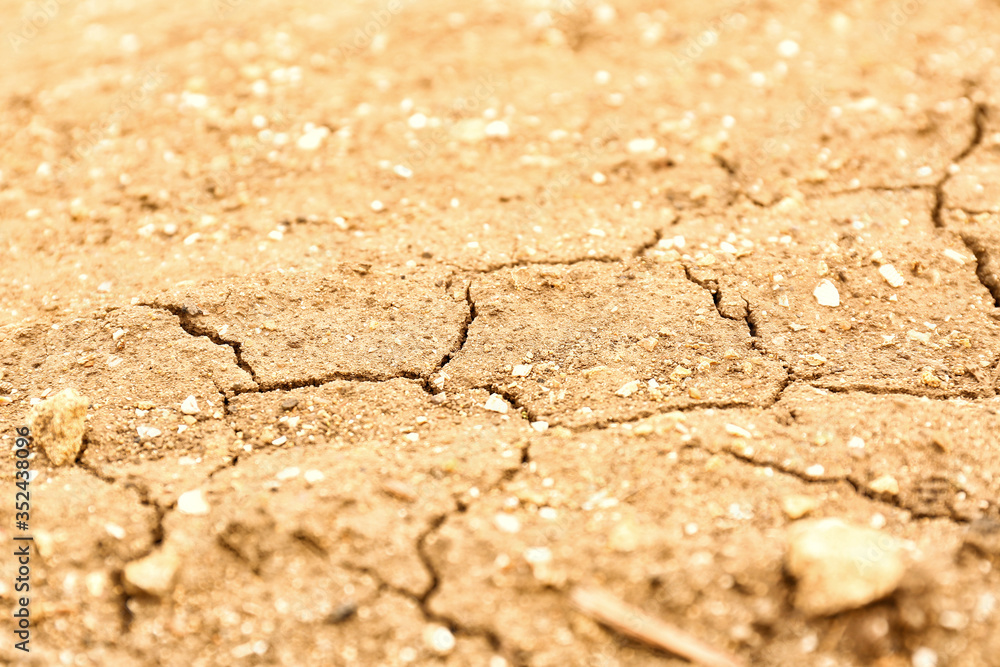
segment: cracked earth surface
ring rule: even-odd
[[[0,659],[39,665],[667,665],[685,661],[624,638],[573,609],[568,594],[573,585],[595,585],[754,665],[1000,665],[1000,5],[984,0],[951,3],[757,2],[704,3],[594,2],[204,3],[182,7],[154,2],[59,4],[40,28],[24,29],[34,7],[0,1],[6,34],[0,84],[0,442],[7,453],[33,405],[69,386],[89,398],[83,451],[68,467],[33,458],[33,650],[26,658],[4,640]],[[902,543],[906,572],[891,596],[829,616],[805,615],[785,563],[788,530],[803,514],[872,527]],[[9,638],[15,597],[5,556],[0,626]],[[13,551],[13,502],[0,504],[0,550]],[[137,571],[174,573],[162,587],[137,588],[129,579]],[[12,453],[2,477],[14,489]]]

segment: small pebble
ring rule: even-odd
[[[813,512],[818,506],[818,501],[813,497],[802,495],[791,495],[782,499],[781,503],[784,514],[791,520],[797,520]]]
[[[209,506],[204,497],[200,488],[182,493],[177,500],[177,509],[180,513],[195,516],[206,515],[209,511]]]
[[[532,364],[513,365],[512,376],[517,377],[525,377],[529,376],[532,370],[533,366]]]
[[[349,601],[340,604],[329,614],[324,619],[325,623],[334,625],[342,623],[354,617],[358,609],[356,603]]]
[[[912,667],[938,667],[938,655],[934,650],[926,647],[920,647],[915,650],[911,657],[911,661]]]
[[[141,425],[136,428],[137,433],[141,439],[151,439],[159,436],[163,433],[159,429],[154,427]]]
[[[947,249],[942,252],[948,258],[960,265],[964,265],[968,259],[967,257],[958,252],[951,249]]]
[[[635,393],[639,388],[640,384],[638,380],[634,380],[627,383],[617,390],[615,394],[622,397],[628,397]]]
[[[299,399],[292,397],[288,397],[281,401],[280,406],[282,410],[287,411],[294,409],[299,403]]]
[[[510,137],[510,130],[508,125],[506,122],[497,120],[491,122],[485,126],[484,133],[486,137],[501,139]]]
[[[310,469],[305,472],[304,477],[305,482],[310,485],[316,484],[323,480],[325,476],[321,471],[314,469]]]
[[[654,138],[636,138],[629,141],[626,146],[628,153],[635,154],[649,153],[655,150],[657,146],[657,140]]]
[[[388,495],[407,502],[414,502],[418,497],[417,492],[410,486],[400,481],[392,479],[388,479],[382,483],[382,490]]]
[[[181,412],[186,415],[195,415],[199,413],[200,409],[196,397],[190,394],[181,404]]]
[[[822,476],[825,472],[825,468],[820,464],[815,464],[805,469],[805,474],[810,477],[818,477]]]
[[[494,525],[500,530],[504,532],[513,534],[519,532],[520,528],[520,521],[514,516],[508,513],[500,512],[494,518]]]
[[[895,478],[890,475],[882,475],[869,483],[869,488],[874,492],[880,494],[885,494],[895,496],[899,494],[900,490],[898,482]]]
[[[728,434],[739,437],[746,438],[751,438],[752,434],[747,430],[743,428],[736,425],[727,423],[725,426],[725,430]]]
[[[791,58],[797,55],[800,49],[798,43],[793,40],[787,39],[780,42],[777,49],[780,56],[784,58]]]
[[[105,529],[107,533],[119,540],[124,539],[126,533],[124,529],[120,526],[114,523],[110,523],[105,524]]]
[[[502,414],[506,414],[510,407],[500,394],[492,394],[487,400],[484,405],[484,409]]]
[[[885,264],[878,268],[879,273],[890,286],[897,288],[903,285],[905,281],[898,271],[894,268],[892,264]]]
[[[318,149],[324,140],[329,134],[329,129],[324,126],[320,126],[311,129],[304,133],[297,141],[297,145],[300,150],[313,151]]]
[[[131,595],[144,594],[159,598],[164,598],[170,595],[174,587],[181,560],[171,549],[160,549],[143,558],[129,563],[125,566],[123,574],[123,582],[126,589]]]
[[[829,279],[823,279],[815,288],[813,294],[819,304],[823,306],[832,307],[838,307],[840,304],[840,298],[839,293],[835,285]]]
[[[453,634],[447,627],[441,626],[430,626],[424,633],[424,641],[431,650],[439,655],[446,655],[452,652],[456,645],[456,640]]]

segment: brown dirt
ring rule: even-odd
[[[0,250],[0,440],[8,448],[33,404],[69,386],[90,399],[84,447],[75,464],[57,469],[38,451],[32,488],[32,652],[12,648],[13,559],[3,558],[0,661],[40,665],[655,665],[685,661],[626,639],[573,610],[567,593],[576,584],[595,585],[754,665],[1000,666],[1000,5],[990,0],[878,3],[576,1],[280,3],[219,0],[182,6],[153,2],[0,3]],[[906,574],[890,597],[831,616],[811,618],[799,611],[784,560],[795,509],[878,529],[903,544]],[[128,578],[141,566],[177,570],[159,595],[135,588]],[[0,503],[0,551],[14,551],[14,503]],[[821,306],[812,292],[825,280],[839,293],[838,307]],[[2,472],[13,501],[14,455]],[[199,402],[196,416],[179,409],[189,395]]]

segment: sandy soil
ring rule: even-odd
[[[329,2],[3,1],[0,15],[0,436],[6,498],[0,505],[2,661],[38,665],[681,665],[683,658],[620,635],[570,604],[574,586],[596,586],[749,665],[1000,666],[1000,5],[990,0],[650,2],[397,0]],[[15,650],[15,433],[35,406],[71,387],[88,399],[82,451],[64,467],[32,445],[31,653]],[[813,519],[840,519],[871,539],[859,566],[835,577],[828,565],[854,545],[832,545],[802,561],[791,552]],[[823,605],[855,586],[869,592],[834,609]]]

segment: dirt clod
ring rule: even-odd
[[[798,609],[809,615],[828,615],[857,608],[891,594],[899,584],[905,572],[899,545],[887,535],[868,529],[855,527],[836,519],[805,520],[792,525],[788,532],[787,570],[797,581],[794,603]]]
[[[75,461],[83,443],[89,400],[74,389],[68,387],[35,406],[29,414],[27,420],[36,443],[54,465],[61,466]]]

